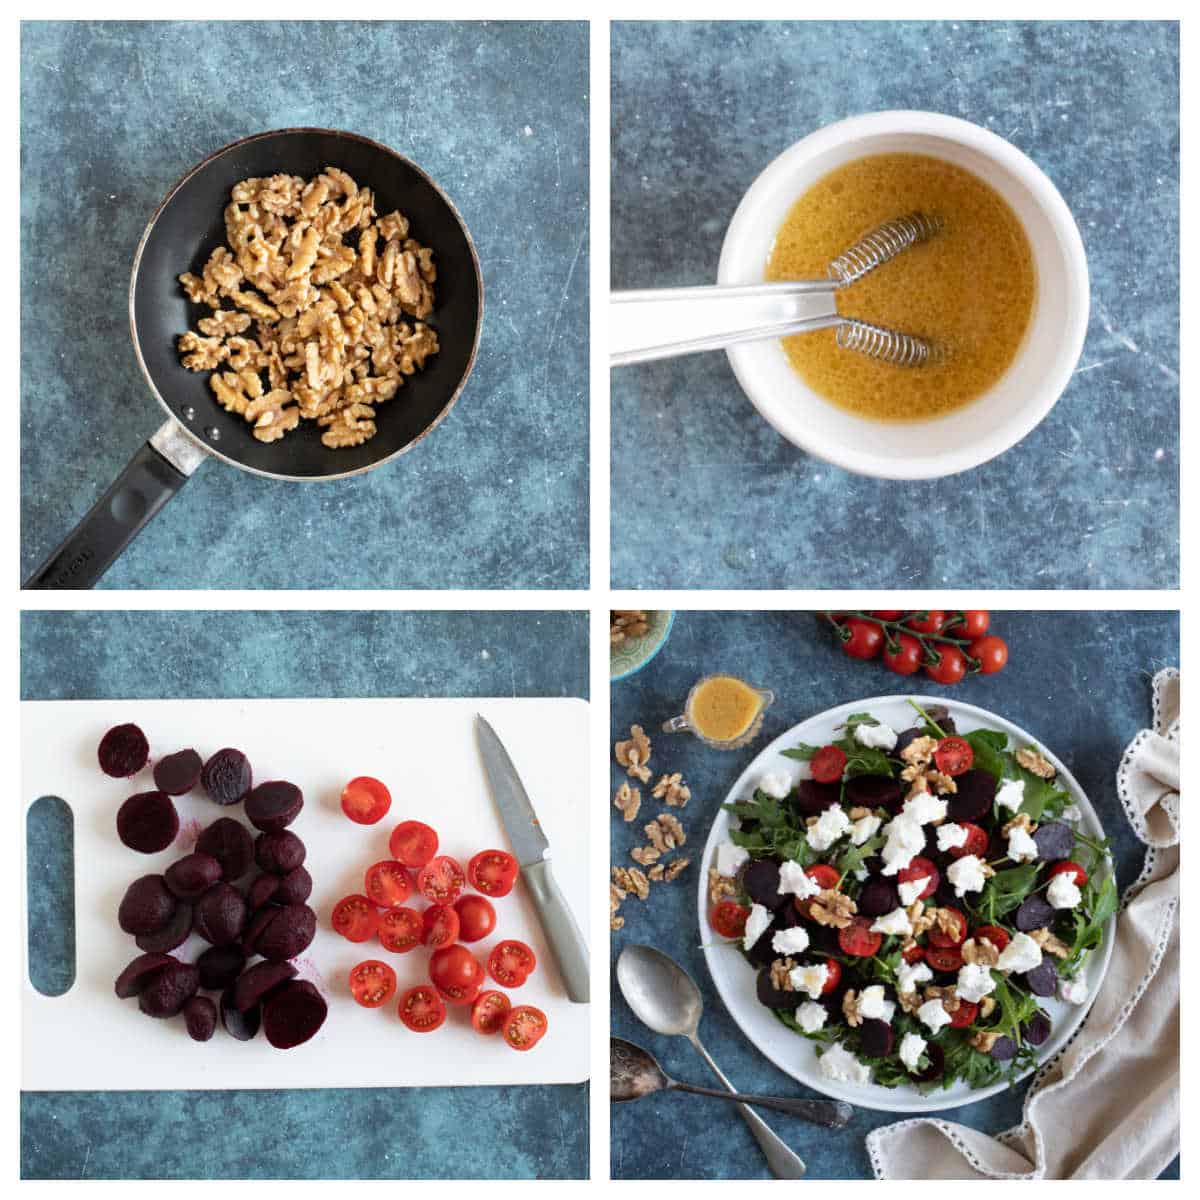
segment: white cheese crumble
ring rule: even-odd
[[[818,895],[822,889],[806,872],[801,865],[793,861],[787,860],[780,865],[777,893],[781,895],[790,894],[802,900]]]
[[[925,835],[921,825],[907,815],[902,813],[894,818],[883,830],[887,839],[881,853],[884,864],[882,871],[883,876],[895,876],[900,870],[909,865],[912,859],[925,848]]]
[[[807,839],[810,846],[817,852],[823,852],[829,849],[850,827],[849,817],[841,806],[835,804],[821,813],[815,824],[807,830]]]
[[[1038,859],[1039,853],[1036,843],[1030,834],[1023,827],[1013,827],[1007,835],[1007,857],[1015,862],[1022,863],[1034,862]]]
[[[853,872],[854,878],[860,883],[865,881],[870,875],[870,871],[864,866],[857,869]]]
[[[972,1003],[978,1003],[985,996],[994,991],[996,984],[989,967],[976,963],[965,963],[959,970],[956,987],[956,993],[962,999]]]
[[[824,1006],[809,999],[795,1010],[795,1019],[805,1033],[814,1033],[823,1028],[828,1018],[828,1011]]]
[[[909,817],[919,824],[923,825],[942,820],[947,816],[948,806],[945,800],[929,792],[920,792],[905,801],[901,814]]]
[[[772,912],[758,903],[754,903],[746,922],[743,939],[743,947],[747,952],[752,948],[774,919]]]
[[[727,841],[718,846],[716,865],[717,870],[720,875],[733,878],[749,858],[749,852],[744,848]]]
[[[774,799],[781,800],[787,798],[794,786],[793,778],[786,772],[777,771],[766,773],[758,780],[757,788]]]
[[[855,726],[855,740],[865,747],[878,749],[889,752],[895,748],[898,736],[896,732],[885,724],[880,723],[875,725],[861,724]]]
[[[925,1002],[916,1010],[916,1017],[929,1028],[935,1034],[942,1028],[951,1023],[951,1016],[945,1009],[939,997]]]
[[[801,953],[808,948],[810,940],[809,935],[803,927],[797,926],[779,930],[772,937],[772,947],[776,952],[784,955]]]
[[[897,991],[906,994],[913,992],[919,984],[931,981],[933,977],[931,969],[925,962],[921,961],[911,964],[901,960],[897,967]]]
[[[894,1015],[895,1003],[885,998],[883,985],[873,985],[861,990],[858,1001],[858,1010],[861,1016],[868,1019],[877,1019],[890,1022]]]
[[[1059,998],[1064,1001],[1076,1005],[1081,1005],[1086,1002],[1088,994],[1088,988],[1085,982],[1080,979],[1069,980],[1061,979],[1058,985]]]
[[[898,1054],[901,1060],[909,1071],[915,1073],[918,1069],[918,1063],[928,1044],[926,1040],[918,1034],[909,1032],[905,1034],[898,1049]]]
[[[961,898],[968,892],[980,892],[986,884],[982,861],[975,855],[966,855],[952,863],[947,870],[947,878],[954,887],[956,895]]]
[[[1076,822],[1082,819],[1083,813],[1077,804],[1072,804],[1064,808],[1060,819],[1067,821]]]
[[[1070,873],[1064,872],[1054,876],[1047,889],[1046,896],[1049,903],[1056,909],[1072,909],[1078,906],[1082,898],[1081,892]]]
[[[905,909],[901,907],[876,919],[870,927],[871,931],[887,935],[910,936],[912,932],[912,927]]]
[[[851,843],[856,846],[861,846],[877,832],[882,823],[882,819],[874,814],[869,814],[853,822],[851,829]]]
[[[1009,943],[1000,954],[996,969],[1006,972],[1022,973],[1033,969],[1042,963],[1042,949],[1026,932],[1016,932]]]
[[[968,831],[961,825],[954,823],[945,823],[937,829],[937,844],[939,852],[946,854],[949,850],[964,846],[968,838]]]
[[[910,905],[920,897],[925,888],[930,877],[925,875],[913,880],[899,883],[898,888],[899,897],[902,904],[906,906]]]
[[[995,796],[995,803],[999,806],[1015,812],[1020,809],[1024,799],[1025,780],[1009,780],[1003,782]]]
[[[822,1054],[819,1061],[821,1073],[824,1077],[833,1081],[859,1083],[864,1084],[870,1081],[870,1068],[863,1064],[840,1043],[835,1043]]]
[[[826,963],[822,962],[818,964],[801,965],[793,968],[789,975],[789,980],[793,989],[798,992],[806,992],[811,999],[816,1000],[820,995],[827,981],[828,975],[828,969]]]

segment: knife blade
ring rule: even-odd
[[[548,841],[532,803],[508,752],[491,726],[482,715],[476,714],[476,733],[486,775],[514,854],[521,867],[521,876],[535,906],[551,952],[557,963],[569,997],[573,1002],[587,1003],[589,999],[589,977],[587,948],[575,919],[552,874]]]

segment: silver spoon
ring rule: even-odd
[[[838,1128],[847,1124],[852,1113],[851,1107],[846,1103],[793,1098],[770,1097],[759,1094],[736,1093],[680,1082],[667,1075],[653,1055],[643,1048],[621,1038],[610,1037],[610,1100],[617,1102],[635,1100],[663,1090],[676,1090],[736,1102],[773,1108],[830,1128]]]
[[[737,1091],[699,1041],[698,1028],[703,1009],[703,1001],[698,987],[686,971],[665,954],[647,945],[629,945],[622,950],[617,963],[617,978],[622,994],[636,1016],[653,1031],[670,1036],[685,1035],[729,1093]],[[778,1178],[797,1179],[805,1177],[806,1167],[802,1159],[785,1144],[758,1115],[745,1105],[739,1105],[738,1110],[765,1154],[771,1171]]]

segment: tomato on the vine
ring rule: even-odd
[[[870,610],[869,615],[879,620],[886,621],[896,621],[900,619],[903,614],[901,610]]]
[[[810,769],[812,777],[815,781],[828,784],[840,781],[847,761],[847,755],[839,748],[832,745],[826,745],[817,750],[810,761]]]
[[[899,633],[894,644],[885,645],[883,652],[883,660],[888,669],[899,675],[911,675],[918,671],[924,658],[924,652],[919,641],[909,633]]]
[[[951,685],[959,683],[967,673],[967,664],[965,656],[955,645],[938,645],[937,650],[939,661],[935,664],[926,665],[925,672],[931,679],[940,684]]]
[[[928,635],[936,635],[940,633],[945,623],[946,615],[944,611],[938,610],[930,610],[922,614],[915,614],[905,623],[913,632]]]
[[[971,768],[974,758],[974,752],[970,743],[961,737],[953,736],[942,739],[934,751],[934,760],[938,771],[950,776],[958,776]]]
[[[1004,640],[998,636],[990,635],[971,642],[968,648],[969,655],[980,662],[980,673],[986,675],[996,673],[1004,668],[1008,660],[1008,647]]]
[[[986,610],[966,610],[954,618],[954,635],[970,639],[980,638],[987,631],[990,621],[990,613]]]
[[[843,651],[849,656],[861,659],[875,658],[880,652],[885,640],[881,626],[872,621],[860,618],[849,618],[842,627],[849,633],[841,643]]]
[[[733,901],[726,900],[718,903],[710,912],[710,923],[715,932],[726,939],[737,939],[744,935],[746,922],[749,916],[749,910]]]

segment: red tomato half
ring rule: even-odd
[[[495,849],[482,851],[473,856],[469,862],[467,872],[470,883],[476,890],[489,896],[498,897],[507,895],[513,889],[519,870],[519,866],[514,856],[507,852]]]
[[[455,908],[445,905],[433,905],[426,909],[422,916],[422,931],[421,940],[422,944],[436,950],[450,945],[458,940],[460,932],[460,918]]]
[[[438,847],[438,835],[431,827],[419,821],[409,820],[401,823],[393,830],[389,840],[389,847],[392,857],[411,869],[418,870],[423,867],[436,855]]]
[[[959,822],[960,826],[966,831],[967,835],[966,841],[960,846],[951,848],[948,852],[950,856],[956,859],[972,855],[985,859],[990,841],[986,830],[976,824],[969,822]]]
[[[351,942],[359,943],[364,942],[374,935],[378,926],[379,916],[377,911],[366,896],[355,894],[344,898],[337,903],[332,911],[331,922],[333,929]]]
[[[827,971],[826,981],[821,990],[821,994],[827,994],[832,992],[836,989],[840,982],[842,972],[840,963],[835,959],[830,958],[825,960]]]
[[[902,952],[902,956],[905,962],[911,965],[922,960],[926,954],[924,948],[919,945],[915,945]]]
[[[430,977],[439,994],[447,1003],[455,1005],[471,1005],[477,997],[485,980],[484,968],[467,949],[460,945],[451,945],[435,951],[430,960]]]
[[[828,864],[820,863],[806,868],[805,873],[819,886],[824,890],[836,888],[840,877],[836,869]]]
[[[488,961],[488,970],[494,979],[504,987],[513,988],[523,985],[536,966],[536,958],[532,950],[522,942],[514,940],[506,940],[497,944],[492,951]]]
[[[482,896],[468,894],[459,898],[454,905],[460,924],[459,937],[462,942],[472,943],[486,937],[494,930],[496,923],[495,910],[489,901]]]
[[[973,1024],[978,1014],[979,1008],[977,1003],[961,1000],[955,1012],[951,1014],[950,1027],[955,1028],[965,1028]]]
[[[505,1020],[503,1027],[503,1036],[507,1045],[518,1051],[527,1051],[533,1048],[546,1032],[548,1023],[545,1014],[537,1007],[521,1005],[512,1009]]]
[[[511,1009],[511,1002],[504,993],[496,990],[487,990],[480,993],[472,1005],[471,1014],[471,1024],[476,1031],[485,1035],[492,1035],[500,1032]]]
[[[403,866],[399,861],[386,860],[374,864],[367,870],[365,878],[365,890],[367,895],[374,904],[382,908],[400,907],[411,895],[411,884]]]
[[[955,736],[943,738],[938,744],[934,753],[934,761],[939,771],[950,776],[958,776],[972,767],[974,755],[973,748],[965,739]]]
[[[1009,943],[1010,939],[1009,934],[1003,928],[992,925],[986,925],[977,928],[971,932],[971,937],[977,940],[988,939],[998,951],[1003,951]]]
[[[915,856],[910,862],[908,866],[900,869],[897,875],[897,883],[910,883],[925,879],[925,886],[915,899],[919,900],[926,899],[934,893],[940,881],[940,874],[934,863],[928,859],[921,856]]]
[[[405,991],[400,998],[398,1015],[408,1029],[420,1033],[430,1032],[441,1026],[445,1021],[447,1012],[445,1003],[432,985],[419,985]]]
[[[1057,863],[1051,867],[1048,873],[1048,878],[1063,874],[1071,874],[1076,885],[1081,887],[1088,881],[1088,876],[1080,865],[1072,861],[1066,860]]]
[[[412,908],[395,908],[387,910],[379,916],[378,938],[385,949],[395,953],[406,953],[414,949],[420,944],[423,931],[422,915]]]
[[[710,925],[721,936],[728,939],[735,939],[743,937],[750,910],[732,901],[725,900],[718,903],[710,912]]]
[[[952,934],[944,932],[936,926],[928,930],[928,940],[931,946],[939,948],[957,947],[963,943],[966,937],[968,926],[967,918],[960,910],[943,906],[941,911],[952,913],[956,924],[956,931]]]
[[[379,780],[364,776],[352,779],[344,788],[341,794],[341,805],[346,816],[357,823],[367,825],[376,823],[386,815],[391,805],[391,796],[386,786]]]
[[[878,952],[882,942],[882,937],[879,933],[871,931],[871,919],[864,917],[854,917],[850,925],[838,930],[838,943],[844,954],[854,957],[871,957]]]
[[[839,747],[828,745],[817,750],[810,761],[811,777],[818,782],[828,784],[840,781],[847,761],[847,756]]]
[[[949,947],[942,947],[930,946],[926,953],[926,961],[935,971],[948,972],[957,971],[962,965],[963,961],[961,951],[957,946]]]
[[[422,867],[417,878],[417,886],[422,895],[433,904],[453,904],[458,898],[466,881],[462,868],[456,860],[448,856],[436,856]]]
[[[349,985],[354,1000],[363,1007],[377,1008],[388,1002],[396,992],[396,973],[390,966],[380,960],[366,960],[352,968],[349,975]]]

